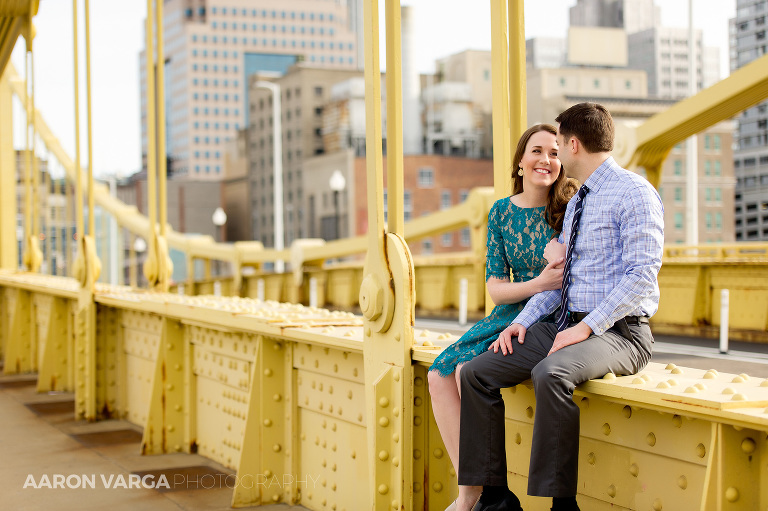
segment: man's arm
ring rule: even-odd
[[[651,190],[639,184],[627,192],[620,203],[617,220],[619,232],[624,274],[619,283],[583,321],[596,335],[600,335],[610,328],[616,321],[630,314],[638,309],[642,301],[656,291],[658,273],[661,266],[664,239],[663,230],[663,207],[658,197]]]

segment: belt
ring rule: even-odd
[[[649,324],[649,318],[646,316],[626,316],[622,319],[626,320],[627,324],[632,325],[638,326],[642,324]],[[572,312],[570,310],[567,314],[568,319],[570,323],[577,323],[583,320],[590,313],[580,312]]]

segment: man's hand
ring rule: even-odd
[[[496,354],[500,348],[504,356],[513,352],[512,343],[512,337],[518,337],[518,344],[523,344],[525,335],[527,329],[522,324],[513,323],[501,332],[497,340],[492,343],[489,348],[489,351],[493,350]]]
[[[547,355],[550,355],[567,346],[581,342],[587,339],[592,334],[592,330],[587,324],[582,321],[577,324],[558,333],[555,338],[553,346]]]

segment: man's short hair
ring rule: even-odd
[[[608,110],[600,104],[586,102],[574,105],[560,114],[555,120],[559,125],[559,132],[567,140],[574,136],[579,140],[586,151],[590,153],[607,152],[612,152],[615,133],[613,120]]]

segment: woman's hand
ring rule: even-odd
[[[544,268],[539,276],[534,279],[539,287],[540,291],[553,290],[562,288],[563,270],[562,266],[566,258],[562,257],[551,262]]]
[[[551,240],[545,247],[543,254],[543,256],[549,264],[559,259],[565,261],[566,253],[566,245],[559,243],[556,238]]]

